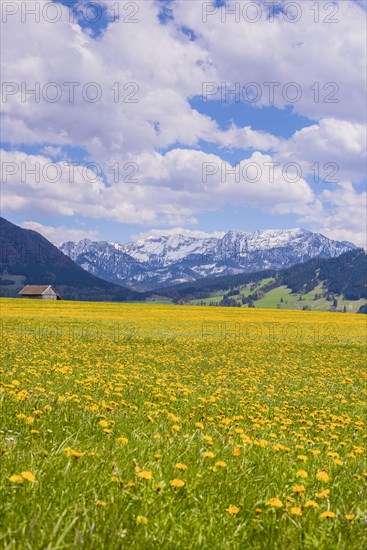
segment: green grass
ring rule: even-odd
[[[189,307],[146,304],[47,303],[22,300],[1,300],[3,327],[0,388],[1,512],[0,546],[6,550],[107,549],[276,549],[358,550],[366,545],[366,412],[365,325],[363,316],[308,312]],[[139,329],[133,336],[122,333],[117,340],[107,331],[118,323],[134,323]],[[232,330],[252,325],[256,330],[237,338]],[[84,332],[87,325],[107,330],[102,335]],[[57,325],[61,333],[44,335],[38,325],[51,330]],[[210,337],[202,337],[202,323],[210,323]],[[330,480],[319,481],[317,473],[326,470]],[[328,520],[319,516],[329,509],[336,515]],[[35,475],[35,483],[21,476],[25,471]],[[275,497],[283,502],[277,509],[268,501]],[[268,331],[269,323],[277,326],[277,338]],[[174,479],[184,480],[184,486],[175,488],[171,483]],[[302,337],[294,336],[294,324],[302,329]],[[317,501],[317,510],[306,506],[307,500]],[[238,513],[231,515],[228,507],[235,506]],[[325,489],[331,491],[327,498],[320,496]],[[69,326],[79,329],[70,337]],[[345,514],[353,514],[353,521],[346,520]]]

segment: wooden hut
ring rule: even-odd
[[[18,294],[24,298],[34,299],[57,300],[61,300],[60,296],[51,285],[26,285]]]

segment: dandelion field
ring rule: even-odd
[[[367,545],[366,381],[366,323],[364,315],[327,313],[136,304],[105,304],[1,299],[2,328],[0,395],[1,403],[1,547],[8,549],[125,548],[252,548],[259,549],[338,548],[359,549]]]

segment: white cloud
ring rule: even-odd
[[[268,150],[273,151],[279,149],[283,140],[265,131],[255,131],[250,126],[242,127],[237,127],[233,122],[227,131],[220,131],[218,130],[208,137],[208,141],[215,143],[221,146],[230,147],[234,147],[245,150],[250,148],[262,150]]]
[[[338,23],[326,23],[323,18],[332,11],[321,8],[321,23],[314,22],[314,1],[303,0],[301,20],[296,23],[286,22],[280,15],[272,24],[263,19],[254,25],[243,20],[237,24],[230,15],[223,24],[219,12],[204,23],[202,19],[203,2],[174,2],[175,20],[161,26],[158,19],[158,2],[139,2],[138,23],[119,22],[109,25],[97,40],[77,24],[70,24],[68,8],[59,6],[64,18],[55,24],[42,19],[37,24],[31,16],[24,25],[19,15],[10,17],[4,27],[2,81],[33,89],[37,81],[45,94],[47,83],[56,82],[62,89],[62,99],[55,103],[41,99],[39,103],[18,93],[9,96],[2,106],[4,136],[15,147],[39,144],[42,155],[27,155],[18,151],[4,153],[6,161],[45,166],[57,157],[60,168],[65,157],[62,146],[84,148],[92,161],[99,163],[104,170],[108,185],[81,167],[75,169],[74,182],[64,167],[59,181],[53,183],[42,177],[38,182],[17,173],[3,185],[3,209],[33,215],[83,216],[151,226],[194,225],[200,212],[220,209],[229,204],[251,206],[268,212],[297,214],[322,227],[339,235],[355,233],[360,243],[365,229],[364,218],[359,209],[362,196],[352,186],[363,178],[365,166],[365,101],[364,12],[356,2],[338,2]],[[318,123],[297,132],[287,140],[247,126],[237,127],[234,123],[224,132],[213,119],[199,113],[190,106],[190,98],[201,94],[204,82],[250,83],[263,81],[285,83],[296,82],[302,87],[302,99],[293,106],[297,112],[315,119]],[[234,168],[218,156],[189,148],[199,146],[200,140],[221,146],[256,150],[249,159],[243,158],[238,168],[243,172],[251,161],[258,163],[263,173],[257,182],[236,181],[229,173]],[[350,182],[350,187],[340,184],[323,192],[323,182],[315,194],[305,180],[315,162],[322,167],[329,161],[339,164],[338,179]],[[139,164],[138,184],[121,175],[124,181],[114,182],[111,168],[117,161],[122,168],[127,161]],[[286,180],[281,168],[286,162],[298,162],[303,170],[303,176],[296,184]],[[94,81],[103,96],[96,104],[86,101],[81,94],[84,85]],[[338,84],[337,102],[324,102],[332,88],[322,89],[327,81]],[[180,24],[192,28],[200,38],[191,42],[180,29]],[[203,180],[204,163],[211,163],[220,169]],[[69,101],[67,82],[77,82],[74,102]],[[266,163],[280,162],[272,182]],[[281,108],[290,103],[275,91],[275,105]],[[309,88],[314,82],[320,83],[320,99],[315,102],[314,91]],[[120,101],[116,102],[111,85],[120,82]],[[270,103],[264,94],[257,107]],[[37,3],[30,0],[26,3],[29,10]],[[138,103],[125,103],[129,95]],[[165,155],[157,151],[175,147]]]
[[[46,146],[42,148],[41,152],[46,156],[57,158],[63,156],[62,147]]]
[[[266,17],[268,12],[264,2],[258,2],[259,20],[255,23],[250,22],[256,15],[254,10],[246,12],[246,4],[233,0],[227,0],[226,5],[205,18],[203,14],[208,3],[196,2],[183,2],[175,0],[174,7],[176,21],[193,30],[199,37],[198,43],[209,52],[217,73],[216,84],[227,83],[229,89],[238,83],[243,87],[249,83],[257,83],[259,87],[256,95],[259,99],[257,106],[273,104],[279,107],[294,106],[295,111],[316,120],[326,117],[355,121],[364,120],[366,111],[365,96],[365,46],[366,36],[365,13],[358,4],[349,0],[337,1],[333,3],[320,2],[318,23],[315,10],[317,6],[313,0],[304,0],[292,3],[297,7],[299,21],[291,22],[279,12],[272,22]],[[270,85],[266,86],[266,82],[280,84],[274,88],[274,100],[269,93]],[[297,94],[294,87],[286,87],[291,83],[296,83],[301,91]],[[300,99],[292,103],[292,98],[300,94]],[[286,0],[272,4],[289,4]],[[233,12],[240,9],[237,19]]]
[[[334,180],[349,179],[359,182],[365,177],[367,156],[366,149],[367,127],[365,123],[352,122],[326,118],[320,120],[318,124],[314,124],[297,131],[288,139],[279,138],[266,132],[253,131],[250,127],[237,128],[234,124],[225,132],[215,132],[210,141],[221,146],[246,150],[251,147],[264,151],[271,151],[275,159],[283,164],[295,162],[300,165],[305,175],[314,174],[318,171],[321,178],[335,171]],[[319,163],[319,168],[314,167],[315,163]],[[330,166],[324,169],[329,162]]]
[[[49,214],[69,216],[88,216],[94,218],[107,218],[123,223],[139,223],[143,225],[184,225],[196,223],[195,215],[202,211],[217,210],[228,204],[258,207],[266,211],[285,213],[305,213],[314,201],[312,190],[302,177],[293,182],[294,177],[292,173],[285,175],[280,168],[267,165],[273,157],[256,152],[235,168],[217,156],[190,149],[174,149],[164,155],[156,153],[145,153],[136,158],[139,168],[137,184],[130,182],[128,178],[118,184],[107,187],[95,173],[80,166],[73,169],[65,161],[53,162],[49,158],[39,155],[29,155],[19,152],[3,152],[3,209],[12,211],[20,209],[28,213]]]
[[[9,17],[4,27],[2,80],[8,84],[8,93],[3,104],[4,118],[4,132],[11,143],[50,143],[54,146],[71,145],[85,148],[93,161],[108,164],[138,153],[180,142],[193,145],[216,129],[216,123],[190,107],[188,98],[200,92],[202,80],[212,77],[213,71],[209,59],[209,54],[196,43],[191,42],[172,25],[161,25],[157,17],[159,9],[155,2],[139,2],[139,23],[127,23],[121,18],[119,22],[111,24],[96,41],[77,25],[69,23],[67,7],[61,7],[65,17],[53,25],[42,18],[37,24],[30,16],[25,24],[20,21],[20,15]],[[39,86],[39,98],[22,94],[22,86],[29,90]],[[86,100],[99,92],[100,100],[94,103]],[[39,3],[31,0],[26,3],[29,10]],[[51,102],[58,92],[60,101]]]
[[[332,163],[338,166],[334,179],[351,179],[357,183],[365,176],[366,162],[367,158],[366,147],[367,125],[361,123],[328,119],[322,119],[319,124],[304,128],[293,135],[289,140],[281,142],[278,150],[279,154],[284,160],[288,159],[299,162],[310,174],[312,171],[308,168],[315,163],[319,163],[322,169],[325,164]],[[331,172],[330,168],[323,172]]]
[[[38,232],[51,242],[55,244],[60,244],[69,241],[75,241],[77,242],[83,239],[98,240],[98,231],[92,230],[75,229],[62,226],[55,227],[51,226],[47,226],[37,222],[30,221],[26,221],[19,224],[23,228],[32,230]]]
[[[310,212],[304,217],[302,221],[310,225],[313,230],[321,232],[331,238],[338,240],[347,240],[367,249],[367,192],[362,192],[358,193],[354,188],[351,182],[342,181],[336,191],[324,190],[321,194],[321,199],[324,205],[323,212]]]

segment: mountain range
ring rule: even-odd
[[[84,241],[66,244],[56,247],[36,231],[23,229],[0,217],[0,296],[15,297],[24,284],[52,284],[64,299],[96,301],[139,301],[231,306],[366,312],[367,257],[365,251],[349,243],[332,241],[322,236],[301,229],[281,231],[259,231],[252,234],[241,232],[229,232],[222,238],[210,238],[202,239],[181,235],[153,237],[125,245],[115,243]],[[151,291],[135,292],[131,287],[154,287]],[[122,280],[130,284],[130,289],[120,285]],[[119,284],[107,281],[108,277],[114,278]],[[77,265],[69,255],[79,261],[83,267]],[[296,262],[290,267],[277,267]],[[181,279],[179,285],[171,283]],[[267,268],[258,270],[257,265]],[[82,268],[88,266],[89,272]],[[67,250],[68,256],[61,251]]]
[[[67,242],[60,245],[60,250],[86,271],[109,282],[122,285],[135,291],[149,291],[182,283],[197,281],[205,278],[240,274],[266,270],[280,270],[316,257],[325,258],[334,258],[345,252],[355,249],[355,245],[349,242],[331,240],[323,235],[299,228],[294,229],[256,231],[252,233],[241,231],[229,231],[222,238],[212,237],[201,238],[179,234],[154,236],[139,240],[133,243],[121,244],[117,242],[97,242],[86,239],[76,242]]]

